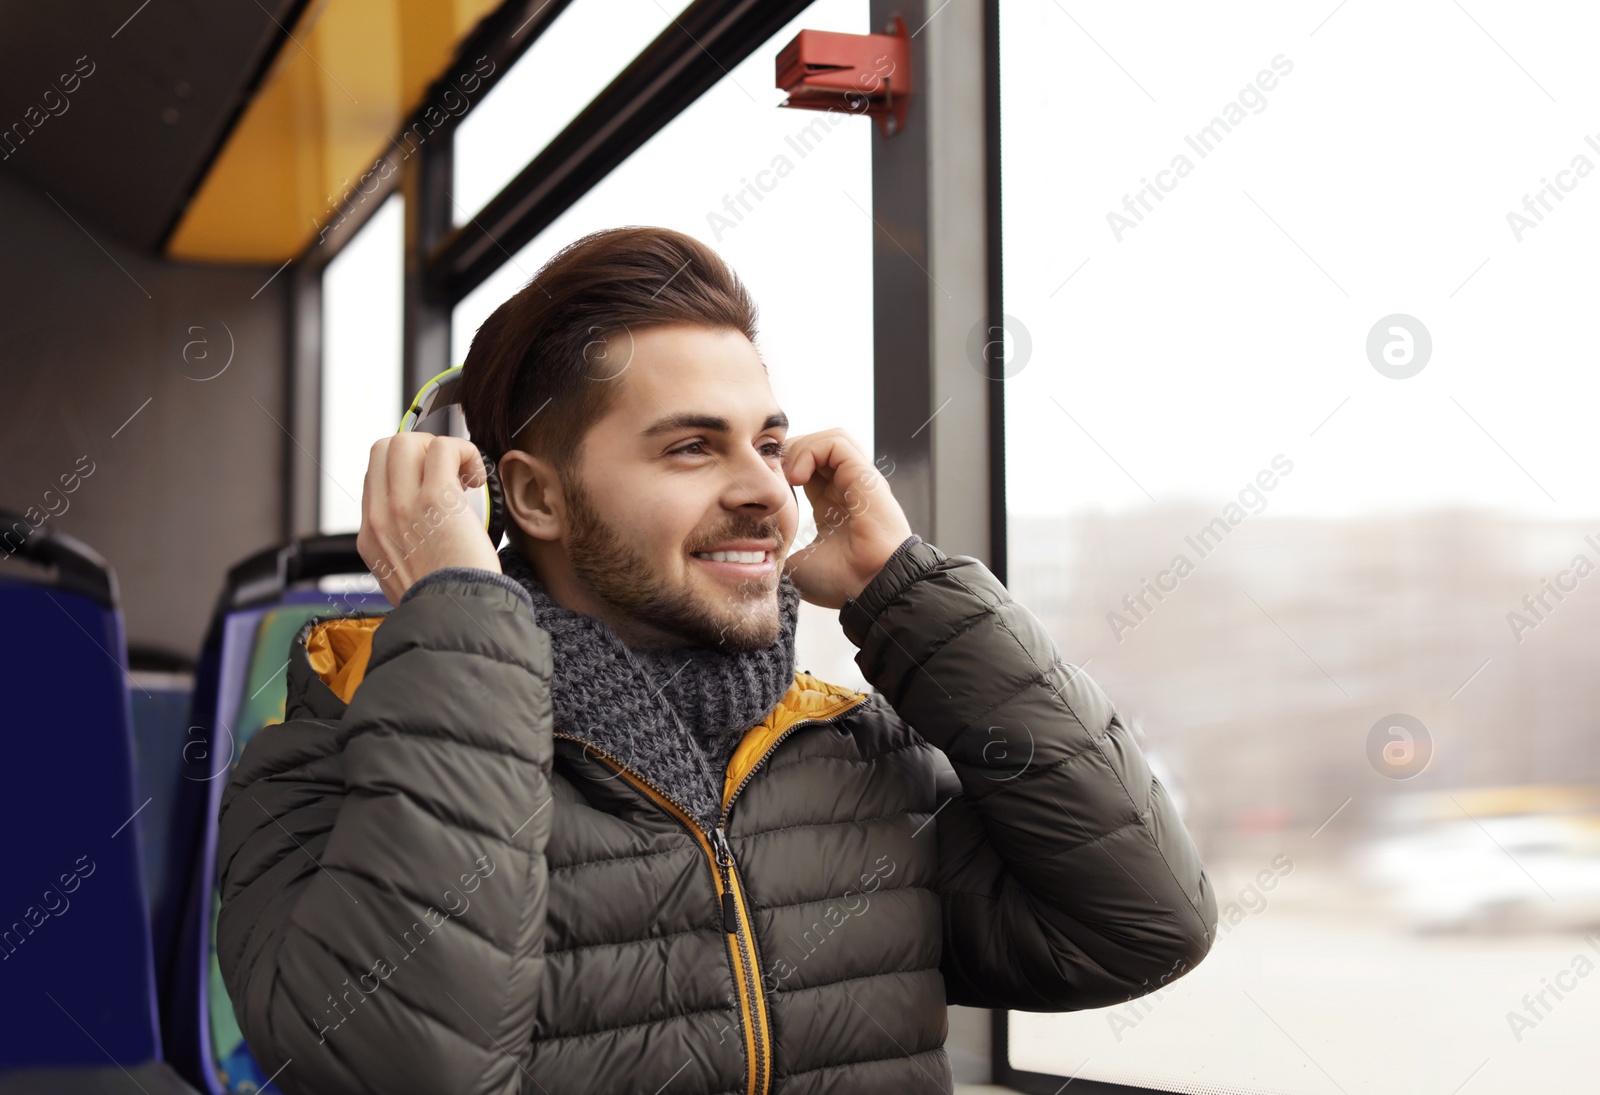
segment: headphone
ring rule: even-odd
[[[440,373],[428,381],[414,397],[402,418],[397,433],[414,431],[423,420],[451,405],[459,405],[462,400],[462,368],[458,366]],[[485,484],[469,493],[469,504],[481,520],[494,550],[498,552],[506,526],[504,494],[494,461],[478,446],[487,475]]]

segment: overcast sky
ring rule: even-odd
[[[1600,78],[1589,52],[1595,12],[1566,3],[1530,22],[1514,4],[1426,5],[1287,4],[1163,5],[1158,19],[1143,5],[1078,6],[1071,17],[1053,3],[1009,2],[1003,8],[1006,308],[1031,334],[1032,354],[1008,390],[1008,500],[1014,514],[1148,505],[1148,498],[1189,496],[1220,506],[1280,452],[1295,464],[1272,498],[1276,513],[1350,514],[1458,503],[1535,516],[1588,516],[1596,512],[1591,442],[1597,391],[1594,253],[1600,219],[1600,174],[1556,176],[1580,155],[1599,167]],[[1368,363],[1365,340],[1376,321],[1398,312],[1418,318],[1433,337],[1432,359],[1412,379],[1387,379]],[[1192,165],[1119,239],[1107,215],[1182,154]],[[1507,218],[1545,179],[1571,188],[1518,238]],[[1187,142],[1244,93],[1233,127],[1203,155]]]

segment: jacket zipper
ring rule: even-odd
[[[864,702],[864,696],[827,718],[796,720],[773,740],[729,796],[716,827],[708,832],[681,803],[659,786],[592,742],[569,734],[554,732],[553,737],[577,742],[651,796],[691,832],[709,858],[718,889],[723,929],[730,938],[730,952],[739,968],[737,980],[750,1070],[746,1095],[766,1095],[770,1087],[770,1030],[755,947],[753,925],[736,876],[735,863],[725,832],[734,801],[780,743],[801,726],[833,723]]]
[[[733,859],[723,826],[719,825],[712,833],[716,861],[721,872],[723,926],[739,956],[740,996],[750,1003],[744,1012],[749,1030],[748,1040],[753,1050],[749,1090],[757,1095],[765,1095],[770,1085],[770,1038],[766,1018],[765,1003],[760,988],[760,972],[754,948],[753,926],[748,918],[748,911],[733,889]]]
[[[749,940],[749,970],[756,1009],[752,1017],[757,1026],[756,1044],[757,1048],[756,1064],[759,1077],[758,1095],[766,1095],[770,1085],[770,1029],[764,993],[761,988],[761,975],[754,949],[754,935],[747,908],[739,908],[747,924]],[[731,850],[727,850],[725,831],[734,802],[765,761],[790,734],[802,726],[833,723],[864,702],[864,696],[826,718],[797,720],[774,738],[727,798],[716,831],[727,854],[728,868],[733,866]]]

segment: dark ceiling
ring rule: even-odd
[[[128,245],[151,252],[159,251],[219,146],[308,0],[64,0],[48,3],[0,2],[0,170],[51,196],[78,219],[113,234]]]

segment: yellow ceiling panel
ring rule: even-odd
[[[452,62],[463,39],[499,0],[318,0],[303,13],[183,215],[168,244],[167,254],[175,259],[277,264],[299,255],[340,212],[362,176],[371,171],[431,85]]]

